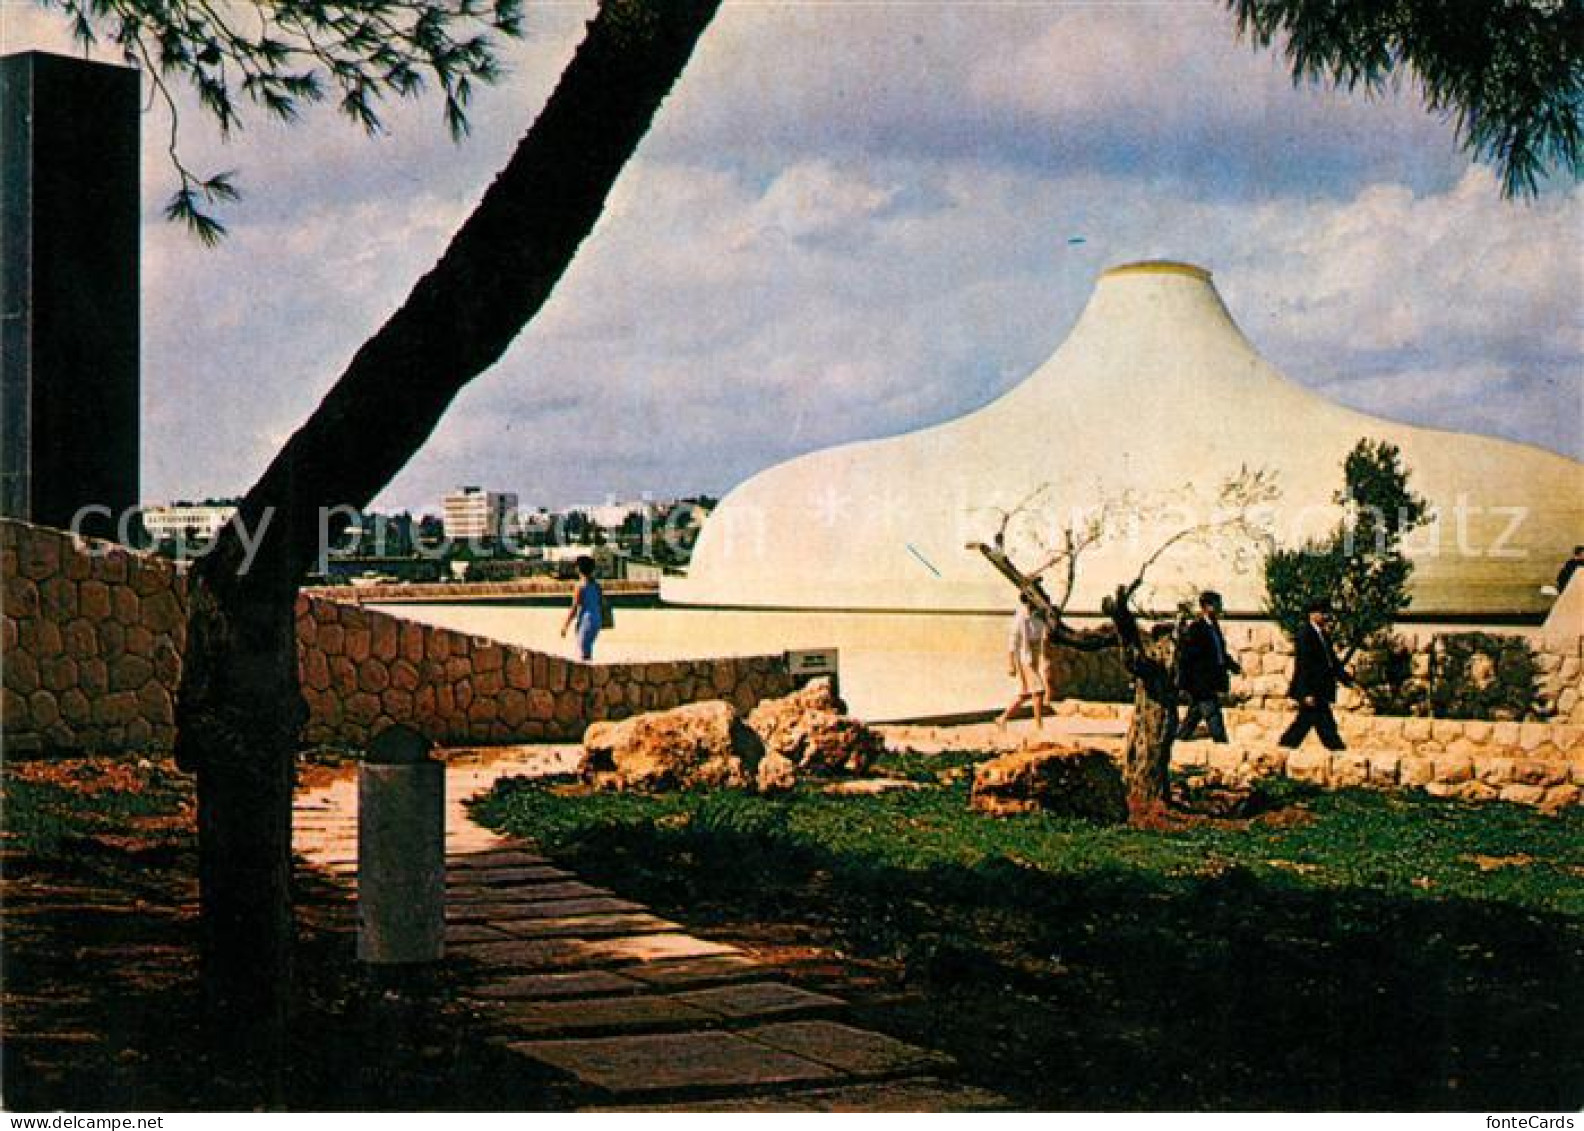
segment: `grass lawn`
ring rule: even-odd
[[[969,812],[966,782],[936,780],[951,759],[908,756],[880,768],[929,781],[927,789],[866,797],[827,796],[808,788],[774,799],[727,792],[651,796],[582,793],[552,782],[505,782],[474,808],[484,823],[532,838],[581,873],[709,933],[767,951],[793,943],[841,958],[861,983],[831,984],[853,1000],[863,1023],[955,1053],[968,1078],[1030,1107],[1080,1109],[1339,1108],[1576,1110],[1584,1099],[1584,809],[1553,817],[1507,805],[1459,806],[1411,795],[1274,788],[1265,817],[1160,832],[1100,827],[1038,815],[992,820]]]

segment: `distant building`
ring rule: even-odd
[[[166,504],[145,506],[141,513],[144,527],[155,543],[176,542],[208,542],[217,536],[237,511],[237,500],[207,500],[201,503],[177,502]]]
[[[453,540],[502,540],[515,529],[518,498],[515,493],[488,492],[477,486],[463,486],[443,499],[445,536]]]

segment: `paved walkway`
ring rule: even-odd
[[[504,775],[545,773],[565,768],[576,753],[568,748],[520,748],[484,759],[453,759],[447,766],[447,952],[471,959],[481,974],[468,993],[508,1049],[574,1079],[591,1108],[700,1111],[956,1111],[1005,1107],[999,1096],[949,1080],[950,1057],[841,1022],[843,1000],[793,986],[741,949],[703,939],[608,890],[583,883],[518,841],[509,840],[473,824],[464,803]],[[350,888],[356,869],[356,781],[350,778],[299,793],[295,816],[297,851],[310,863],[340,877]]]

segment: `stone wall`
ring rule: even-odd
[[[1580,803],[1584,785],[1584,725],[1549,722],[1498,722],[1373,716],[1338,712],[1339,729],[1349,749],[1335,753],[1325,750],[1312,735],[1296,751],[1278,747],[1277,738],[1294,717],[1289,710],[1230,709],[1224,712],[1232,741],[1222,745],[1203,740],[1175,744],[1172,762],[1176,769],[1200,768],[1225,781],[1243,783],[1258,777],[1282,775],[1328,787],[1360,786],[1422,788],[1433,795],[1470,800],[1503,800],[1552,808]],[[1095,718],[1128,719],[1131,706],[1065,700],[1054,705],[1055,714]]]
[[[441,743],[465,744],[578,739],[589,722],[706,698],[726,698],[746,712],[760,699],[785,694],[793,684],[780,655],[662,663],[588,664],[417,623],[323,596],[304,594],[297,607],[300,675],[310,714],[304,737],[313,743],[359,746],[392,721],[408,723]],[[167,560],[17,522],[0,520],[0,576],[3,580],[3,699],[0,716],[7,751],[169,749],[174,739],[174,697],[180,679],[187,613],[185,577]]]
[[[454,745],[550,740],[578,741],[589,723],[704,699],[725,698],[745,712],[761,699],[784,695],[793,685],[781,655],[669,662],[590,664],[397,618],[381,611],[319,597],[299,597],[298,628],[301,682],[311,713],[305,737],[314,743],[359,745],[392,722],[404,722],[438,742]]]
[[[1233,622],[1225,625],[1227,641],[1244,672],[1233,678],[1231,692],[1235,701],[1252,708],[1284,709],[1289,705],[1286,694],[1293,667],[1292,643],[1276,625],[1266,623]],[[1526,637],[1533,648],[1539,673],[1538,716],[1572,724],[1584,724],[1584,638],[1576,638],[1566,647],[1521,629],[1497,630],[1493,634]],[[1417,626],[1399,626],[1395,635],[1412,646],[1416,675],[1428,672],[1435,637],[1463,631],[1455,628],[1433,629]],[[1340,690],[1339,705],[1349,710],[1362,706],[1361,696],[1349,689]]]
[[[1243,670],[1231,680],[1231,700],[1250,708],[1282,710],[1290,706],[1286,694],[1293,667],[1292,643],[1273,623],[1230,622],[1224,625],[1228,645]],[[1566,645],[1522,629],[1496,630],[1495,635],[1515,635],[1527,639],[1534,651],[1539,678],[1536,712],[1537,717],[1584,725],[1584,638],[1575,637]],[[1113,650],[1085,653],[1059,648],[1052,657],[1055,683],[1062,695],[1088,700],[1126,702],[1132,699],[1131,681],[1122,669],[1119,654]],[[1429,670],[1435,637],[1458,632],[1456,628],[1438,629],[1400,625],[1395,635],[1412,646],[1414,673],[1422,678]],[[1356,691],[1340,689],[1340,706],[1347,710],[1367,709],[1366,701]]]

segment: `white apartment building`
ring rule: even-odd
[[[490,492],[476,486],[463,486],[443,498],[443,524],[446,537],[453,540],[503,539],[515,530],[518,499],[516,493]]]
[[[144,528],[156,542],[177,541],[210,541],[228,524],[238,508],[234,503],[216,501],[195,504],[182,502],[144,506],[141,513]]]

